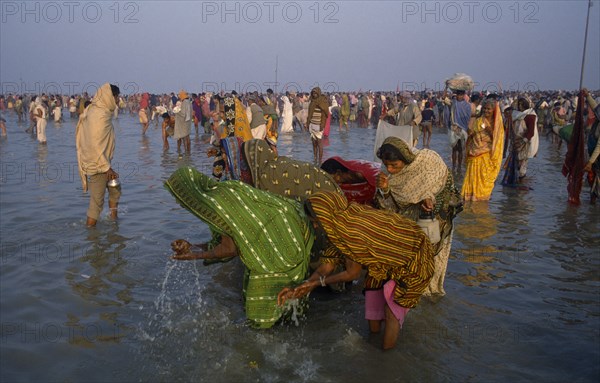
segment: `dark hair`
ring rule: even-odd
[[[400,150],[395,146],[391,144],[386,143],[379,148],[377,152],[377,157],[383,161],[401,161],[405,163],[408,163],[407,159],[403,156]]]
[[[522,105],[525,109],[529,109],[530,107],[530,103],[528,99],[521,97],[519,98],[518,99],[518,106],[520,106]]]
[[[349,169],[334,159],[329,159],[322,163],[321,168],[321,169],[330,174],[335,174],[338,170],[345,173],[349,171]]]
[[[87,100],[89,101],[85,101],[84,104],[84,109],[91,104],[91,101]]]
[[[492,98],[487,98],[485,99],[484,99],[481,105],[482,105],[482,109],[486,107],[487,105],[491,105],[491,106],[493,109],[496,105],[496,100]]]
[[[166,112],[161,115],[163,119],[169,118],[171,116],[167,113],[169,112]]]
[[[118,86],[111,84],[110,85],[111,91],[113,95],[115,97],[120,95],[120,90]]]

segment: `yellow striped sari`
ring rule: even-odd
[[[403,307],[412,308],[416,306],[421,296],[427,288],[434,273],[434,257],[431,243],[428,238],[416,223],[398,214],[355,203],[350,203],[341,195],[334,193],[316,193],[308,198],[310,208],[328,237],[330,244],[322,258],[322,262],[338,263],[343,255],[367,268],[368,276],[365,282],[367,288],[379,288],[389,280],[395,280],[394,301]]]

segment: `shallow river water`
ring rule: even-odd
[[[123,192],[116,224],[106,218],[106,207],[96,229],[84,227],[89,195],[83,193],[77,171],[74,137],[75,121],[68,119],[61,124],[47,123],[48,145],[39,145],[11,115],[6,115],[8,136],[0,140],[0,221],[1,381],[76,381],[329,382],[489,382],[494,381],[597,382],[600,378],[600,205],[590,206],[588,188],[584,187],[581,207],[567,204],[566,181],[560,172],[566,146],[559,150],[542,137],[538,156],[530,161],[529,191],[504,188],[498,182],[489,203],[469,204],[458,217],[445,286],[447,296],[437,300],[424,299],[408,315],[396,349],[380,352],[381,337],[368,335],[360,283],[344,294],[318,290],[310,296],[310,311],[298,324],[278,325],[269,330],[254,330],[245,326],[241,290],[243,267],[239,260],[213,266],[170,260],[170,241],[181,237],[197,243],[210,237],[207,226],[178,205],[162,184],[179,166],[192,165],[209,174],[211,167],[203,137],[192,135],[192,156],[179,158],[172,143],[170,151],[163,153],[159,128],[152,124],[144,137],[136,116],[122,115],[115,122],[117,144],[113,167],[120,173]],[[326,143],[324,159],[334,155],[372,160],[375,130],[352,128],[349,133],[339,133],[335,127]],[[279,136],[279,153],[303,160],[313,160],[309,134],[298,132]],[[450,154],[445,133],[435,128],[431,146],[449,163]]]

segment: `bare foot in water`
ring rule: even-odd
[[[383,341],[383,349],[386,350],[394,348],[396,344],[398,337],[400,329],[400,324],[398,320],[394,315],[387,304],[385,310],[385,325]]]

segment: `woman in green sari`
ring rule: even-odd
[[[293,200],[260,190],[239,181],[230,181],[218,182],[192,168],[179,168],[165,183],[166,188],[172,193],[178,203],[206,223],[213,234],[213,241],[195,248],[186,241],[179,239],[171,245],[176,252],[174,259],[215,259],[239,256],[246,267],[246,281],[244,290],[246,314],[252,326],[260,328],[269,328],[286,314],[289,309],[277,306],[277,294],[283,287],[300,282],[307,276],[310,252],[314,238],[301,204]]]

